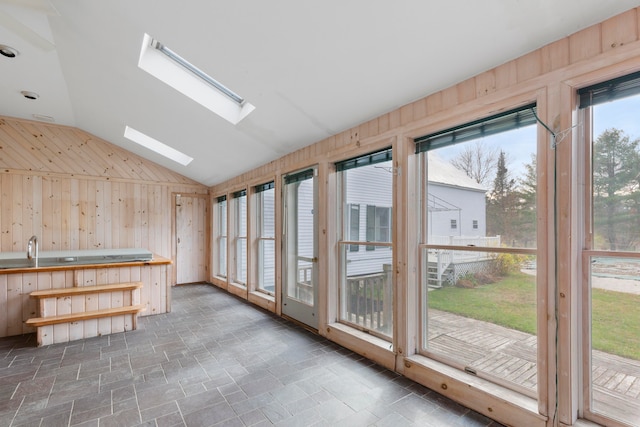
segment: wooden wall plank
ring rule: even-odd
[[[604,52],[624,45],[631,42],[638,40],[638,26],[637,11],[633,9],[603,22],[601,27],[602,31],[602,51]]]
[[[36,301],[30,298],[29,294],[34,291],[38,290],[37,275],[36,273],[26,273],[22,275],[22,287],[21,291],[22,315],[21,321],[23,322],[30,318],[35,316],[37,309]],[[31,332],[31,328],[22,323],[22,333],[27,333]]]
[[[601,52],[601,25],[595,25],[572,35],[569,38],[569,42],[570,46],[569,51],[569,60],[571,64],[593,57]]]
[[[0,275],[0,307],[7,307],[9,303],[8,282],[8,275]],[[6,310],[0,310],[0,336],[9,336],[9,330],[8,326],[9,320],[9,312]]]

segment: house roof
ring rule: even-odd
[[[214,185],[452,85],[638,5],[639,0],[542,0],[525,2],[510,0],[391,1],[381,0],[331,0],[320,2],[301,2],[296,0],[244,1],[199,0],[0,0],[0,43],[20,51],[14,59],[0,57],[0,115],[47,121],[77,127],[206,185]],[[256,109],[235,125],[208,110],[138,67],[143,38],[147,33],[249,101]],[[123,137],[127,125],[195,159],[187,165],[177,164]],[[38,99],[26,99],[20,91],[37,92]]]
[[[429,153],[428,158],[428,180],[430,184],[436,183],[439,184],[453,187],[457,187],[480,192],[486,192],[488,189],[468,176],[467,176],[465,172],[457,168],[434,153]]]

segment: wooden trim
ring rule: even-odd
[[[34,298],[41,299],[53,297],[57,298],[62,297],[95,293],[100,293],[138,289],[143,287],[143,282],[127,282],[125,283],[120,283],[103,285],[75,287],[33,291],[29,295]]]
[[[0,269],[0,275],[6,274],[27,273],[35,273],[55,271],[83,270],[92,269],[102,269],[126,267],[139,266],[148,266],[168,264],[172,264],[171,260],[166,258],[154,255],[152,260],[148,261],[125,262],[119,263],[90,264],[74,265],[65,265],[41,267],[18,268],[4,269]]]
[[[520,248],[494,247],[474,246],[441,245],[437,244],[420,244],[418,248],[436,249],[451,250],[473,252],[498,253],[511,253],[527,255],[534,255],[538,254],[538,249]]]
[[[48,317],[31,318],[25,321],[26,324],[31,326],[38,327],[57,324],[75,322],[127,314],[136,314],[146,310],[146,306],[141,304],[140,305],[128,306],[90,311],[77,313],[73,313]]]
[[[535,400],[527,397],[483,379],[465,373],[449,366],[422,356],[413,356],[404,360],[405,369],[404,374],[407,378],[411,379],[465,406],[507,425],[518,426],[545,427],[548,417],[537,413],[537,406]]]

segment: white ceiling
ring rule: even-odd
[[[32,119],[34,114],[52,117],[56,123],[75,126],[207,185],[215,184],[449,86],[640,4],[640,0],[331,0],[320,1],[280,0],[0,0],[0,44],[10,45],[21,53],[13,60],[0,56],[0,115]],[[236,92],[257,108],[235,126],[136,67],[144,33],[151,35]],[[123,138],[126,124],[195,158],[187,167],[181,166]],[[21,90],[37,92],[41,97],[34,101],[21,97]]]

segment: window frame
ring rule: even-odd
[[[277,257],[275,248],[276,242],[276,207],[275,180],[254,187],[255,213],[255,219],[256,229],[255,233],[256,275],[256,291],[275,297],[276,288],[275,290]],[[264,287],[264,265],[265,263],[263,249],[263,245],[267,242],[272,242],[274,247],[273,266],[273,284],[274,290],[270,291]],[[273,191],[273,223],[271,226],[274,235],[270,236],[265,235],[265,228],[264,224],[265,216],[264,212],[265,206],[264,194],[268,191]]]
[[[248,224],[247,217],[248,209],[247,190],[240,190],[233,193],[231,208],[233,217],[233,240],[232,240],[234,259],[233,268],[232,283],[246,288],[248,280]]]
[[[226,280],[228,276],[228,210],[228,202],[226,194],[215,198],[215,203],[214,212],[216,212],[216,225],[215,229],[216,235],[216,242],[217,256],[214,257],[216,270],[214,273],[216,277]]]
[[[607,249],[597,248],[595,233],[594,181],[593,176],[595,135],[594,134],[594,106],[610,101],[615,102],[629,96],[640,96],[640,71],[577,89],[578,102],[577,109],[578,121],[585,130],[581,135],[578,153],[579,163],[579,174],[584,184],[578,192],[582,213],[579,217],[582,223],[579,227],[582,237],[582,244],[578,249],[580,262],[578,292],[582,332],[578,338],[580,345],[578,351],[581,368],[580,387],[584,392],[580,393],[582,416],[591,421],[604,425],[625,426],[628,421],[613,417],[611,412],[607,413],[595,409],[593,403],[594,380],[593,375],[593,355],[592,328],[593,320],[591,270],[593,258],[616,259],[630,259],[640,261],[640,251]],[[605,408],[617,412],[616,407]],[[615,91],[620,87],[620,92]]]
[[[383,266],[382,274],[386,274],[386,280],[391,283],[384,288],[385,302],[390,300],[392,311],[386,314],[390,323],[388,335],[374,329],[348,320],[343,317],[343,289],[346,278],[346,270],[347,254],[361,252],[361,256],[372,256],[371,251],[385,250],[389,252],[391,262],[389,266],[393,264],[394,253],[392,212],[395,199],[395,175],[391,169],[384,167],[386,173],[390,173],[391,179],[390,185],[392,206],[379,206],[360,202],[358,206],[360,231],[358,235],[358,240],[351,240],[351,203],[347,203],[347,181],[345,173],[352,169],[373,165],[392,160],[392,147],[387,147],[375,152],[350,159],[336,162],[337,180],[337,194],[339,210],[338,235],[338,260],[337,264],[340,284],[337,288],[337,322],[381,339],[381,342],[394,342],[395,303],[394,278],[390,266],[388,270]],[[386,213],[386,227],[389,241],[382,242],[379,238],[383,233],[384,224],[379,219]],[[362,222],[363,208],[364,206],[364,225]],[[358,250],[351,250],[355,245]],[[359,248],[364,245],[365,251]],[[391,292],[391,296],[385,295]]]
[[[539,251],[540,243],[536,249],[520,247],[504,247],[490,246],[484,247],[461,245],[428,243],[428,222],[426,189],[427,177],[427,155],[428,151],[456,144],[457,135],[463,135],[462,142],[473,139],[464,135],[466,126],[479,126],[486,120],[492,120],[504,128],[506,121],[501,121],[501,117],[514,113],[523,120],[517,119],[511,125],[507,126],[507,130],[514,130],[525,126],[536,125],[536,150],[538,154],[544,153],[545,145],[545,135],[541,133],[536,111],[538,109],[537,102],[530,102],[509,110],[482,118],[414,139],[415,151],[418,158],[418,167],[420,199],[419,231],[420,237],[417,247],[418,254],[417,258],[420,272],[418,276],[418,290],[420,305],[418,309],[418,331],[417,354],[453,367],[465,373],[466,369],[463,364],[457,363],[452,359],[426,349],[425,343],[429,340],[426,336],[426,295],[424,279],[424,265],[426,261],[426,254],[431,250],[451,250],[463,252],[478,252],[490,254],[501,254],[532,255],[539,259],[541,255]],[[475,373],[473,375],[518,393],[534,398],[540,402],[546,390],[544,370],[538,362],[537,367],[538,383],[537,390],[532,392],[511,382],[504,381],[499,378]],[[542,307],[536,307],[536,322],[538,346],[536,361],[540,362],[541,358],[540,353],[546,351],[544,341],[545,333],[539,330],[547,324],[542,322]],[[543,287],[542,275],[538,274],[536,281],[536,295],[539,296]],[[544,232],[539,226],[536,233],[539,243]],[[518,113],[525,110],[532,111],[521,117]],[[433,138],[436,145],[429,149],[429,144]],[[538,173],[537,178],[539,183],[541,177]],[[459,229],[462,222],[457,221]]]

